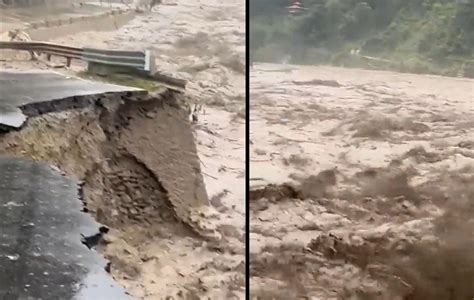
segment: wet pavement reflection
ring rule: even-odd
[[[115,299],[130,299],[125,293],[112,279],[104,269],[107,263],[100,254],[87,248],[81,241],[81,235],[90,236],[99,232],[100,224],[96,223],[91,216],[81,211],[82,203],[79,197],[79,185],[73,180],[63,176],[46,164],[16,158],[0,157],[0,299]]]

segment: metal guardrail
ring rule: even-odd
[[[144,51],[132,51],[110,50],[103,50],[88,48],[83,48],[82,58],[84,61],[109,65],[125,67],[129,67],[137,69],[148,72],[152,71],[151,68],[151,55],[148,50]]]
[[[31,51],[46,54],[48,61],[53,55],[67,58],[67,66],[70,66],[72,59],[77,59],[89,63],[89,67],[93,64],[105,65],[107,66],[132,69],[148,78],[162,82],[166,84],[184,89],[186,85],[186,80],[175,78],[156,71],[154,61],[151,52],[147,50],[143,51],[108,50],[89,48],[79,48],[54,44],[45,42],[8,42],[0,41],[0,49],[9,49],[27,51]]]
[[[88,48],[79,48],[43,42],[4,42],[0,41],[0,49],[8,49],[28,51],[33,51],[39,53],[43,53],[47,55],[47,59],[50,60],[51,56],[56,56],[65,57],[67,60],[67,65],[70,66],[72,58],[85,61],[89,63],[97,63],[112,66],[132,68],[147,72],[154,72],[153,60],[149,51],[135,51],[113,50],[107,50]]]

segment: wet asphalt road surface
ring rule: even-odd
[[[13,71],[0,71],[0,125],[1,129],[6,130],[16,129],[20,128],[29,117],[51,112],[56,112],[76,108],[82,108],[90,105],[105,95],[110,94],[119,94],[126,95],[147,93],[145,91],[135,88],[97,82],[66,76],[58,73],[46,71],[31,71],[25,72]]]
[[[55,300],[80,299],[117,300],[130,299],[121,288],[114,282],[105,269],[107,262],[99,253],[83,244],[81,240],[82,235],[88,237],[97,234],[101,226],[87,213],[82,212],[83,204],[80,198],[81,192],[78,183],[45,164],[11,157],[0,157],[0,300],[35,299]],[[73,78],[50,72],[0,72],[0,129],[19,128],[29,117],[52,111],[57,111],[89,105],[107,93],[132,93],[141,91],[133,88],[117,86]]]

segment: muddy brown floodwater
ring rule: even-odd
[[[250,128],[251,150],[251,277],[252,295],[261,299],[294,299],[307,297],[313,299],[457,299],[462,300],[474,297],[474,174],[474,80],[324,67],[298,67],[262,64],[256,64],[251,72]]]
[[[176,108],[175,95],[152,101],[144,101],[105,111],[100,108],[77,110],[34,118],[20,131],[3,138],[0,153],[13,154],[53,163],[75,178],[85,181],[85,197],[89,200],[91,213],[112,228],[108,236],[108,244],[101,252],[112,261],[112,275],[134,298],[153,299],[206,296],[212,299],[244,299],[245,270],[244,241],[245,207],[245,59],[245,7],[241,1],[214,1],[165,0],[150,13],[137,14],[133,20],[116,30],[108,31],[83,32],[59,37],[51,36],[49,41],[68,45],[115,49],[148,49],[154,52],[157,69],[188,80],[186,92],[178,98],[191,104],[203,104],[197,124],[190,124],[184,111]],[[43,60],[31,63],[25,53],[16,54],[6,51],[0,66],[5,69],[51,69],[50,65]],[[185,208],[188,199],[202,199],[205,192],[210,205]],[[70,69],[55,69],[60,72],[71,74],[83,70],[83,65],[75,62]],[[198,186],[203,179],[205,190],[195,189],[196,194],[189,195],[189,187]],[[176,184],[186,184],[183,190],[172,186]],[[191,176],[196,182],[186,182]],[[172,194],[163,193],[163,188]]]

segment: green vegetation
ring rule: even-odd
[[[290,57],[291,63],[314,64],[331,64],[340,66],[398,70],[404,72],[429,73],[456,76],[462,75],[474,78],[474,0],[300,0],[307,10],[296,16],[290,15],[285,7],[292,3],[288,0],[250,0],[250,44],[252,60],[266,62],[278,62]],[[351,54],[351,50],[359,50],[358,55]]]
[[[136,76],[127,75],[123,74],[111,74],[105,77],[106,81],[119,85],[134,87],[146,90],[151,92],[159,90],[162,85],[155,81],[143,78],[140,78]]]
[[[109,74],[105,76],[98,75],[88,72],[79,72],[78,77],[91,80],[104,82],[114,84],[132,87],[143,89],[149,92],[154,92],[159,90],[164,87],[158,82],[150,79],[142,78],[137,75],[136,76],[132,75],[123,74],[115,73]]]

